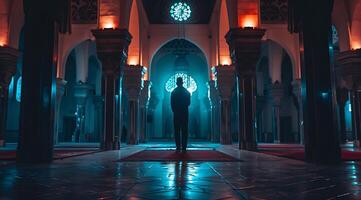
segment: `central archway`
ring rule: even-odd
[[[165,44],[157,51],[152,60],[151,65],[150,80],[152,84],[148,118],[148,136],[150,140],[163,139],[169,139],[173,138],[173,118],[170,105],[170,93],[174,87],[174,82],[177,77],[182,76],[185,80],[185,86],[192,94],[191,101],[191,105],[189,109],[189,137],[198,140],[207,140],[209,137],[209,113],[210,107],[209,103],[207,82],[209,81],[209,71],[206,57],[201,49],[194,44],[184,39],[175,39]]]

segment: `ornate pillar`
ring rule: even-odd
[[[143,88],[143,80],[142,80],[145,73],[145,67],[138,65],[136,66],[128,65],[124,67],[123,86],[125,92],[128,98],[128,99],[130,123],[128,134],[129,132],[129,137],[128,144],[138,144],[139,140],[139,100],[141,91]]]
[[[220,65],[215,67],[214,73],[216,77],[216,87],[218,90],[220,98],[220,112],[221,116],[220,129],[220,143],[223,144],[232,144],[231,127],[231,99],[233,88],[235,84],[235,78],[236,74],[235,70],[235,66],[231,65],[223,65],[225,66]]]
[[[280,121],[280,110],[281,100],[283,96],[284,92],[284,89],[282,84],[277,81],[272,85],[271,93],[273,98],[273,113],[274,119],[273,123],[274,137],[274,142],[277,143],[281,143]]]
[[[57,86],[56,94],[55,111],[55,115],[54,119],[55,123],[54,128],[54,144],[56,144],[58,143],[59,135],[59,129],[60,113],[61,101],[63,96],[65,92],[65,88],[67,81],[61,78],[57,78],[56,81],[56,88]]]
[[[351,96],[352,118],[353,125],[352,129],[356,139],[356,146],[360,147],[361,143],[361,48],[356,50],[352,50],[340,53],[338,59],[339,64],[337,68],[336,67],[336,72],[339,78],[343,80],[347,89],[351,91]]]
[[[0,46],[0,147],[4,146],[5,144],[5,140],[6,124],[7,116],[8,98],[9,84],[13,75],[15,74],[17,69],[16,65],[18,56],[18,51],[10,47],[4,46]]]
[[[298,123],[300,139],[300,144],[304,144],[304,130],[303,115],[303,111],[302,94],[302,84],[301,80],[297,79],[299,80],[294,80],[292,83],[293,89],[293,93],[295,96],[296,97],[298,106],[297,105],[298,111]]]
[[[140,108],[140,143],[144,143],[147,142],[147,112],[149,103],[150,93],[151,82],[147,80],[145,81],[144,82],[144,86],[142,90],[141,89],[140,100],[140,104],[139,102]]]
[[[239,149],[254,150],[256,149],[255,124],[255,110],[256,108],[255,101],[256,96],[255,85],[256,87],[255,78],[256,65],[258,61],[261,49],[261,40],[266,30],[255,28],[233,28],[226,34],[226,39],[229,46],[233,64],[235,65],[238,79],[239,89],[239,97],[240,103],[239,108],[240,118]]]
[[[116,87],[116,82],[121,72],[121,68],[125,63],[127,57],[128,47],[131,41],[131,36],[127,29],[97,29],[92,31],[96,39],[97,55],[102,64],[103,80],[104,110],[104,128],[101,148],[107,150],[113,150],[119,148],[119,141],[115,139],[115,116],[116,112],[115,105],[115,95],[117,94]]]
[[[89,95],[92,89],[90,85],[82,83],[83,82],[78,82],[74,87],[74,95],[76,110],[74,114],[75,116],[76,121],[76,125],[75,130],[73,134],[74,140],[76,142],[84,142],[85,140],[85,113],[86,103]]]

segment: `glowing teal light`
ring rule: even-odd
[[[351,112],[352,112],[352,106],[350,102],[348,105],[348,111]]]
[[[184,85],[183,83],[183,86],[191,93],[192,93],[197,90],[197,85],[193,78],[185,73],[176,73],[176,74],[170,77],[166,83],[165,88],[167,92],[171,92],[177,87],[176,82],[176,80],[178,77],[182,77]]]
[[[183,2],[177,2],[172,5],[170,9],[170,14],[173,19],[180,22],[185,21],[190,18],[191,14],[191,10],[189,5]]]
[[[9,85],[9,98],[12,98],[13,94],[14,86],[14,78],[13,76]]]
[[[16,100],[19,102],[21,102],[21,89],[22,81],[22,77],[20,76],[17,82],[16,91]]]

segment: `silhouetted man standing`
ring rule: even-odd
[[[177,152],[179,152],[182,146],[182,151],[185,152],[187,147],[188,131],[188,108],[190,104],[190,94],[187,90],[187,89],[183,87],[183,79],[179,76],[176,83],[178,87],[174,89],[171,94],[171,105],[174,116],[174,126],[175,134],[176,148]],[[182,140],[181,142],[181,137],[180,135],[182,131]]]

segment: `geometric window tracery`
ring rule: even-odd
[[[191,10],[189,5],[183,2],[177,2],[172,5],[170,9],[170,14],[173,19],[180,22],[185,21],[190,18],[191,14]]]
[[[191,94],[195,91],[197,90],[197,85],[195,81],[192,77],[187,74],[182,72],[179,72],[175,74],[168,79],[165,85],[165,88],[167,92],[171,92],[177,87],[176,82],[177,78],[180,77],[183,79],[183,85]]]

